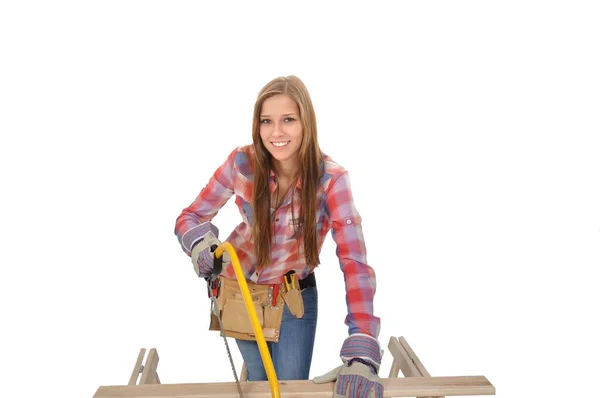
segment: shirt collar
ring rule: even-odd
[[[270,181],[275,182],[276,182],[277,177],[273,169],[270,169],[269,173],[269,177]],[[301,189],[302,185],[302,178],[303,177],[299,176],[297,181],[296,186],[297,189]]]

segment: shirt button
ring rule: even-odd
[[[351,220],[348,219],[346,222],[347,224],[351,224]]]

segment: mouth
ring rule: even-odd
[[[276,147],[279,148],[283,148],[287,146],[291,141],[272,141],[271,144]]]

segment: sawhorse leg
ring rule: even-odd
[[[430,377],[430,375],[424,366],[405,339],[404,337],[400,336],[399,338],[391,337],[388,346],[388,348],[394,358],[390,372],[389,378],[397,378],[401,370],[404,376],[405,377]],[[438,397],[426,397],[429,398],[445,398],[442,396]],[[427,398],[425,397],[417,397],[420,398]]]
[[[150,349],[148,356],[146,359],[145,365],[142,364],[146,349],[142,348],[139,353],[133,370],[129,380],[128,385],[136,385],[139,375],[141,374],[138,385],[147,384],[161,384],[157,371],[159,357],[155,348]]]

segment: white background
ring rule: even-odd
[[[179,1],[9,2],[0,5],[1,259],[0,396],[91,397],[100,385],[126,384],[140,348],[158,348],[162,383],[233,381],[222,338],[207,330],[209,305],[204,281],[197,279],[173,232],[176,217],[195,197],[234,146],[250,143],[252,107],[258,90],[275,76],[296,74],[308,85],[315,106],[322,149],[350,171],[356,204],[363,217],[369,262],[377,272],[376,314],[383,318],[380,340],[386,351],[381,372],[386,378],[392,361],[386,346],[391,336],[404,336],[433,376],[484,375],[495,385],[499,397],[571,397],[589,392],[599,373],[598,278],[593,269],[600,265],[599,12],[593,1],[498,1],[346,2],[250,2],[243,4]],[[339,365],[338,351],[346,334],[343,280],[330,236],[321,252],[319,319],[311,378]],[[232,199],[214,220],[225,236],[241,220]],[[238,370],[242,361],[232,340]]]

